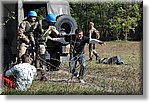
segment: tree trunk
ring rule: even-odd
[[[125,34],[125,39],[127,42],[127,31]]]

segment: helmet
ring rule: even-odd
[[[28,13],[28,17],[37,17],[37,13],[35,11],[31,11]]]
[[[49,14],[46,16],[46,20],[49,22],[56,22],[56,16],[53,14]]]

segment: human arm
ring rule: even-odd
[[[16,70],[16,66],[13,67],[6,71],[5,76],[9,76],[14,75]]]
[[[55,26],[49,26],[47,30],[44,32],[42,32],[44,33],[40,36],[47,41],[48,39],[51,40],[53,39],[51,38],[57,38],[57,37],[59,34],[59,32],[57,31]]]
[[[22,22],[19,27],[18,32],[18,34],[19,38],[28,43],[29,43],[29,39],[26,37],[24,33],[25,33],[25,25],[26,27],[25,22]]]
[[[104,45],[103,44],[105,45],[105,42],[95,39],[91,39],[90,38],[89,43],[96,44]]]
[[[57,41],[64,44],[68,44],[65,40],[64,36],[63,38],[53,38],[50,40]]]
[[[33,79],[34,77],[34,80],[37,75],[37,71],[35,67],[36,66],[31,65],[32,67]]]
[[[59,34],[59,33],[55,26],[49,26],[49,30],[50,30],[49,34],[54,33],[55,33],[57,37]]]
[[[89,31],[89,38],[91,39],[93,31],[92,29],[90,30]]]
[[[50,38],[50,40],[56,41],[60,42],[64,44],[68,44],[68,42],[69,42],[76,37],[74,36],[76,35],[65,35],[65,36],[58,38]]]
[[[99,31],[95,28],[93,29],[96,34],[96,39],[99,39],[100,37]]]

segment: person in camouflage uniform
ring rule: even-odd
[[[43,59],[44,59],[48,61],[50,61],[51,64],[56,65],[57,62],[53,60],[52,59],[59,59],[57,55],[59,53],[57,53],[60,49],[59,50],[60,46],[60,43],[56,41],[53,40],[53,38],[57,38],[60,34],[57,30],[55,26],[56,20],[56,15],[55,15],[51,13],[52,14],[48,14],[46,17],[47,24],[45,28],[41,37],[41,42],[45,42],[44,43],[41,47],[43,48],[41,49],[46,49],[47,50],[43,50],[45,52],[42,52],[42,50],[41,51],[43,54],[42,53]],[[46,48],[43,47],[45,46]],[[51,59],[49,59],[50,57]],[[57,65],[59,65],[58,63]]]
[[[94,27],[94,23],[93,22],[89,22],[89,36],[90,40],[91,38],[95,39],[99,39],[100,38],[99,31],[95,28]],[[99,57],[95,49],[95,44],[89,44],[89,57],[90,59],[89,60],[91,61],[94,53],[95,57],[96,55],[96,60],[98,60],[98,56]]]
[[[21,61],[21,56],[26,53],[28,47],[31,46],[29,47],[34,48],[35,46],[35,39],[34,37],[42,33],[42,28],[40,24],[38,23],[37,18],[37,13],[34,11],[30,11],[27,16],[27,19],[23,20],[23,23],[22,21],[19,27],[18,35],[19,43],[19,48],[18,63],[22,62]]]
[[[42,35],[40,41],[41,39],[41,43],[42,41],[46,43],[50,40],[52,40],[52,38],[57,38],[59,34],[59,33],[56,29],[55,25],[56,21],[56,16],[53,14],[48,14],[46,17],[47,25],[46,26],[46,30],[45,28],[43,32],[44,32]]]

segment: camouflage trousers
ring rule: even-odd
[[[21,62],[21,56],[26,53],[27,49],[27,48],[30,46],[24,43],[21,43],[19,46],[19,50],[18,61]]]
[[[93,57],[94,54],[96,57],[96,61],[98,57],[99,57],[95,49],[95,44],[89,44],[89,57],[91,61]]]

